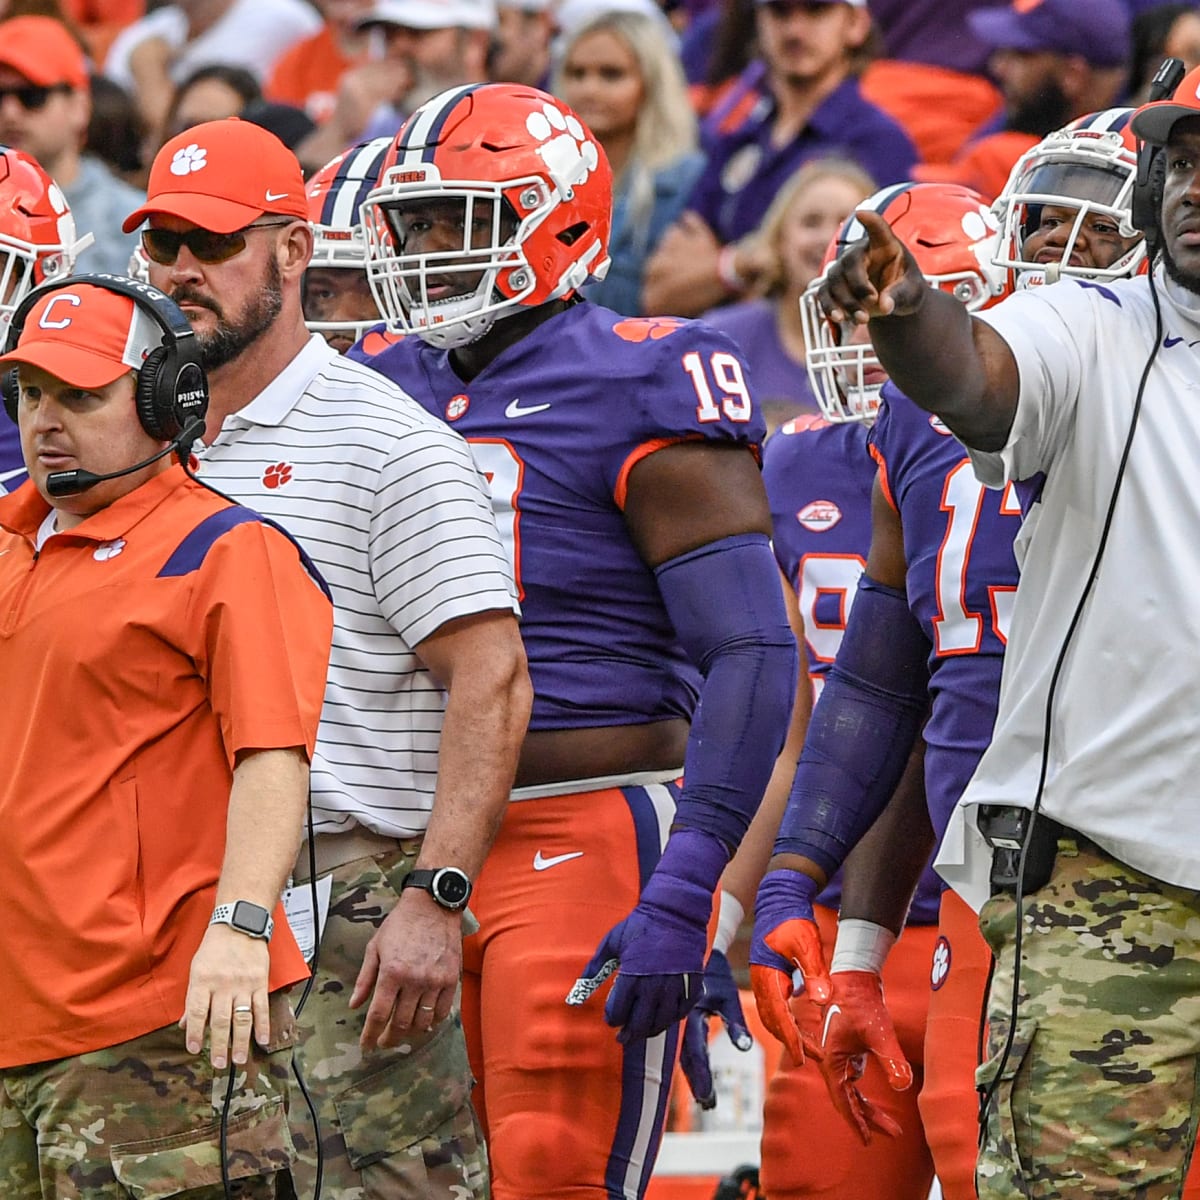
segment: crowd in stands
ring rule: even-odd
[[[616,177],[612,270],[590,295],[623,313],[695,316],[720,309],[719,323],[748,337],[765,380],[802,358],[793,302],[804,273],[788,232],[796,222],[825,230],[836,214],[803,216],[805,188],[795,189],[797,172],[813,159],[840,159],[865,173],[823,180],[849,205],[864,188],[910,179],[961,182],[993,198],[1020,155],[1046,133],[1085,113],[1144,99],[1150,75],[1165,53],[1200,63],[1200,9],[1191,4],[1120,0],[663,0],[112,0],[0,0],[0,142],[32,153],[63,189],[81,232],[93,234],[80,268],[123,269],[135,240],[119,231],[120,216],[135,206],[154,152],[167,139],[198,122],[236,114],[271,129],[293,149],[310,175],[355,143],[395,133],[407,113],[442,88],[490,80],[530,83],[551,90],[578,109],[608,153]],[[789,396],[771,382],[772,399],[811,408],[801,371]],[[801,213],[791,218],[777,202],[787,193]],[[769,309],[775,325],[755,320]]]

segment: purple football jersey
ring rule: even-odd
[[[410,336],[368,361],[466,438],[490,487],[497,524],[511,556],[522,607],[522,631],[535,693],[532,730],[635,724],[692,715],[699,691],[700,674],[679,646],[651,570],[638,556],[622,513],[629,472],[643,457],[667,444],[698,438],[758,448],[766,432],[735,345],[702,323],[668,318],[630,318],[582,301],[543,323],[499,356],[469,384],[460,380],[447,353]]]
[[[909,605],[933,645],[930,658],[932,714],[926,725],[926,792],[934,828],[940,840],[956,803],[992,737],[1009,616],[1019,576],[1012,545],[1021,522],[1021,509],[1011,487],[996,492],[979,484],[963,447],[943,424],[888,383],[872,436],[873,451],[881,465],[890,498],[903,523]]]
[[[796,591],[805,625],[807,660],[817,694],[838,650],[869,549],[871,536],[871,493],[876,467],[868,449],[868,429],[859,423],[831,424],[818,417],[804,416],[784,424],[767,443],[764,454],[764,479],[771,507],[774,553],[782,571]],[[909,924],[932,924],[937,922],[942,883],[927,863],[908,914]],[[837,872],[818,898],[820,903],[836,909],[841,901],[841,871]]]
[[[18,427],[5,416],[0,416],[0,494],[14,491],[26,480],[27,476],[21,450]]]

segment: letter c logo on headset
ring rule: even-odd
[[[208,402],[208,386],[196,338],[186,316],[169,297],[147,284],[114,275],[86,273],[40,286],[29,294],[14,313],[0,364],[12,366],[0,382],[0,394],[9,417],[16,423],[20,391],[15,364],[27,362],[73,386],[89,389],[103,388],[131,370],[138,372],[134,403],[141,426],[152,439],[171,443],[157,458],[175,450],[183,462],[193,441],[202,435]],[[106,479],[84,470],[55,473],[47,478],[47,490],[53,495],[71,495]],[[153,458],[119,473],[125,474],[149,464]]]

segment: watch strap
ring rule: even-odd
[[[224,924],[248,936],[269,941],[273,933],[274,921],[268,911],[265,927],[261,933],[234,922],[235,910],[239,904],[249,905],[260,911],[267,912],[260,906],[248,901],[236,901],[232,903],[217,905],[212,914],[209,925]]]

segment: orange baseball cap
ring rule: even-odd
[[[124,220],[122,228],[128,234],[152,214],[170,214],[214,233],[229,233],[247,226],[265,214],[280,214],[307,221],[308,211],[302,169],[295,155],[275,135],[253,123],[234,117],[196,125],[166,142],[155,157],[150,173],[146,202]]]
[[[22,363],[35,366],[74,387],[90,390],[106,386],[132,370],[139,370],[147,355],[161,344],[164,336],[158,325],[129,298],[95,285],[82,284],[76,287],[62,286],[51,291],[34,305],[25,319],[16,348],[0,357],[0,367]]]
[[[65,84],[77,90],[87,89],[89,85],[88,61],[84,51],[62,22],[50,17],[29,14],[0,22],[0,65],[7,66],[37,86],[48,87]]]
[[[1135,136],[1152,144],[1165,145],[1176,122],[1182,118],[1200,116],[1200,67],[1196,67],[1185,76],[1170,98],[1144,104],[1134,112],[1131,123]]]

